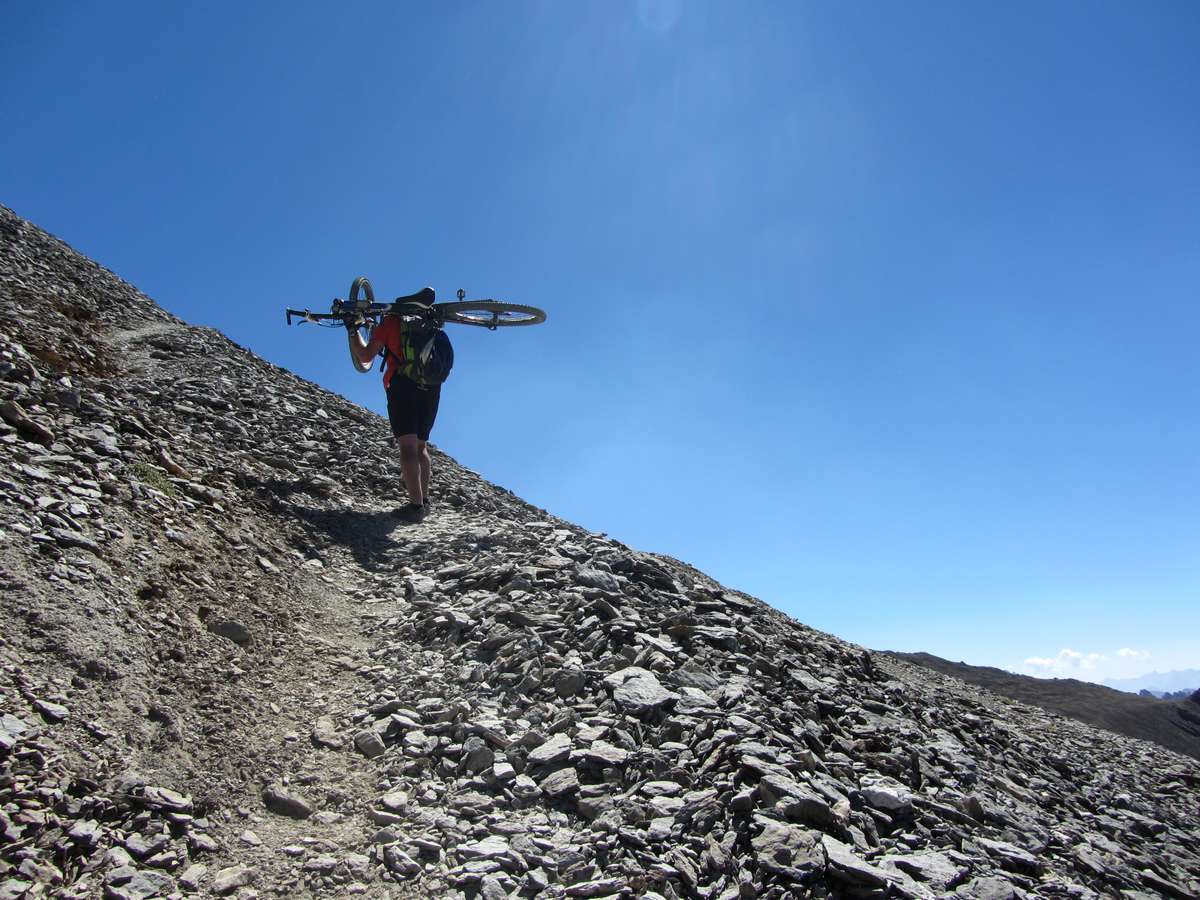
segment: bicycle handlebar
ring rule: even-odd
[[[350,314],[314,313],[307,309],[303,310],[289,308],[285,309],[287,325],[291,326],[293,316],[302,320],[300,321],[308,321],[317,322],[325,320],[337,320],[344,321],[350,318]]]
[[[373,324],[385,314],[392,310],[401,315],[417,317],[437,316],[439,312],[439,304],[430,305],[404,297],[391,304],[378,303],[356,307],[340,307],[345,301],[335,299],[333,308],[338,311],[327,313],[315,313],[307,309],[302,310],[289,308],[285,309],[287,325],[291,325],[293,317],[316,323],[323,321],[337,320],[345,323],[360,317],[364,324]]]

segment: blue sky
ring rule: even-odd
[[[323,307],[360,273],[391,297],[427,285],[545,307],[547,325],[491,334],[456,328],[457,369],[446,388],[434,442],[466,465],[550,511],[639,548],[673,554],[815,626],[874,648],[915,650],[1032,673],[1104,677],[1200,666],[1200,381],[1195,373],[1200,267],[1200,9],[1193,2],[837,3],[575,2],[403,4],[399,3],[11,4],[0,14],[0,45],[9,75],[0,84],[0,201],[76,246],[190,321],[214,326],[264,357],[380,411],[379,379],[353,372],[337,334],[284,326],[284,305]]]

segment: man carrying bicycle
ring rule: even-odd
[[[381,352],[386,351],[383,378],[390,424],[400,451],[402,473],[409,500],[407,505],[397,510],[396,514],[406,521],[415,523],[423,520],[429,510],[429,492],[431,461],[427,443],[438,412],[441,384],[425,384],[413,379],[413,342],[407,339],[410,327],[400,315],[387,314],[373,330],[365,343],[357,325],[347,321],[348,335],[352,356],[363,365],[368,365]],[[435,291],[427,287],[410,296],[397,298],[396,304],[414,304],[427,308],[434,303]]]
[[[534,325],[546,320],[546,312],[535,307],[489,299],[465,300],[465,290],[458,290],[458,302],[434,304],[435,292],[429,287],[389,304],[376,302],[369,280],[361,275],[352,283],[348,299],[334,298],[329,314],[289,308],[285,310],[289,326],[294,317],[328,327],[346,326],[349,348],[356,370],[368,372],[376,355],[385,354],[383,378],[388,401],[389,420],[401,454],[401,464],[409,502],[395,513],[410,521],[419,523],[430,509],[429,491],[431,468],[428,441],[438,411],[441,383],[447,379],[455,360],[452,345],[442,326],[447,322],[483,327],[493,331],[502,326]],[[374,327],[364,341],[361,330],[368,322]]]

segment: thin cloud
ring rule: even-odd
[[[1054,667],[1057,658],[1051,657],[1032,657],[1024,660],[1023,664],[1027,667],[1031,667],[1035,669],[1040,669],[1049,670]]]
[[[1152,655],[1148,652],[1129,648],[1121,648],[1116,651],[1118,657],[1133,659],[1147,659]]]
[[[1101,653],[1095,652],[1086,653],[1069,648],[1063,648],[1055,657],[1032,657],[1024,660],[1025,666],[1038,671],[1041,675],[1069,674],[1092,671],[1102,662],[1107,661],[1108,657]]]

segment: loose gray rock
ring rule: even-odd
[[[566,888],[566,896],[573,897],[591,898],[611,896],[621,893],[626,887],[624,880],[616,878],[610,878],[582,882],[571,885]]]
[[[821,835],[821,843],[826,853],[829,872],[837,880],[853,885],[877,889],[886,888],[890,880],[886,873],[858,857],[849,846],[828,835]]]
[[[887,854],[880,859],[882,863],[891,865],[917,879],[929,883],[931,887],[941,890],[958,883],[967,873],[966,868],[953,862],[944,854],[939,852],[926,851],[910,854]]]
[[[5,712],[0,717],[0,749],[6,753],[12,750],[16,745],[21,736],[29,731],[30,726],[19,718]]]
[[[49,535],[56,540],[60,546],[83,549],[97,556],[101,555],[101,548],[96,542],[84,535],[64,528],[53,527],[48,530]]]
[[[590,745],[583,755],[588,762],[603,766],[624,766],[629,759],[629,752],[604,741],[596,740]]]
[[[758,791],[766,804],[775,804],[789,820],[805,823],[826,830],[836,830],[842,826],[848,812],[846,808],[837,809],[824,797],[816,791],[794,780],[770,773],[759,780]]]
[[[207,871],[207,866],[197,863],[187,867],[179,877],[178,882],[179,886],[185,890],[194,892],[199,890]]]
[[[798,826],[789,825],[759,816],[754,816],[754,824],[761,829],[752,839],[751,844],[757,862],[765,871],[773,873],[794,882],[803,883],[824,869],[826,860],[819,834]]]
[[[103,835],[103,831],[99,822],[95,820],[83,820],[75,823],[67,830],[68,837],[76,844],[85,850],[90,850],[99,843]]]
[[[380,805],[386,809],[395,813],[400,813],[407,809],[409,804],[409,798],[407,793],[399,790],[394,790],[384,795],[380,800]]]
[[[388,870],[403,877],[410,877],[419,874],[422,870],[421,866],[396,845],[389,845],[384,848],[383,854],[385,864]]]
[[[983,876],[974,878],[965,885],[956,890],[955,895],[974,900],[1022,900],[1026,896],[1025,892],[1017,888],[1010,882],[1003,878],[992,876]]]
[[[52,430],[29,416],[19,404],[11,400],[0,401],[0,416],[5,421],[33,439],[48,446],[53,443],[55,436]]]
[[[159,786],[145,785],[140,789],[140,801],[147,806],[157,811],[167,813],[188,814],[193,811],[193,802],[191,798],[170,789]]]
[[[314,813],[316,809],[306,800],[278,784],[267,787],[263,793],[263,799],[266,806],[271,812],[291,818],[300,819],[306,819]]]
[[[1036,875],[1040,874],[1044,869],[1042,862],[1031,853],[1008,842],[980,838],[978,842],[1002,867],[1011,871]]]
[[[511,850],[507,841],[498,836],[491,836],[480,841],[463,845],[457,849],[460,857],[464,859],[486,859],[507,860],[511,855]]]
[[[223,637],[241,646],[248,645],[252,640],[252,635],[249,629],[242,623],[234,620],[218,618],[207,621],[206,626],[209,631],[218,636]]]
[[[557,696],[561,699],[567,699],[575,696],[587,686],[587,676],[583,671],[574,669],[563,669],[554,674],[554,685]]]
[[[311,734],[311,740],[317,746],[335,750],[339,750],[344,746],[345,742],[332,717],[324,716],[318,718],[314,724]]]
[[[65,720],[69,717],[70,713],[68,708],[60,704],[44,700],[36,700],[33,705],[34,709],[48,722],[55,723],[61,722]]]
[[[381,756],[386,752],[386,747],[378,733],[370,729],[366,729],[357,733],[354,738],[354,744],[361,753],[369,758]]]
[[[577,793],[580,785],[577,773],[573,768],[565,768],[554,771],[540,781],[540,789],[549,797],[559,799]]]
[[[570,739],[564,734],[557,734],[547,740],[531,752],[528,757],[528,764],[544,766],[556,764],[565,761],[570,755],[572,745]]]
[[[219,896],[225,896],[232,893],[241,887],[251,884],[254,876],[252,870],[243,865],[236,865],[222,869],[215,874],[210,886],[213,893]]]
[[[131,900],[140,900],[158,897],[165,897],[175,892],[176,886],[175,880],[165,873],[148,870],[137,870],[129,880],[120,885],[116,891],[110,889],[109,893],[116,894]]]
[[[463,761],[466,771],[473,774],[478,773],[490,768],[494,764],[495,754],[483,739],[477,735],[471,735],[463,744]]]
[[[480,881],[478,895],[481,900],[508,900],[508,893],[497,877],[491,875],[485,875]]]
[[[658,680],[654,673],[636,666],[625,668],[606,677],[603,682],[613,691],[613,700],[622,707],[635,715],[652,711],[678,700],[678,695],[665,689]]]
[[[620,593],[620,584],[616,577],[610,573],[587,567],[578,569],[575,580],[581,586],[594,588],[615,594]]]
[[[860,792],[864,800],[869,806],[896,816],[912,816],[912,792],[894,779],[887,776],[867,775],[860,780]]]

